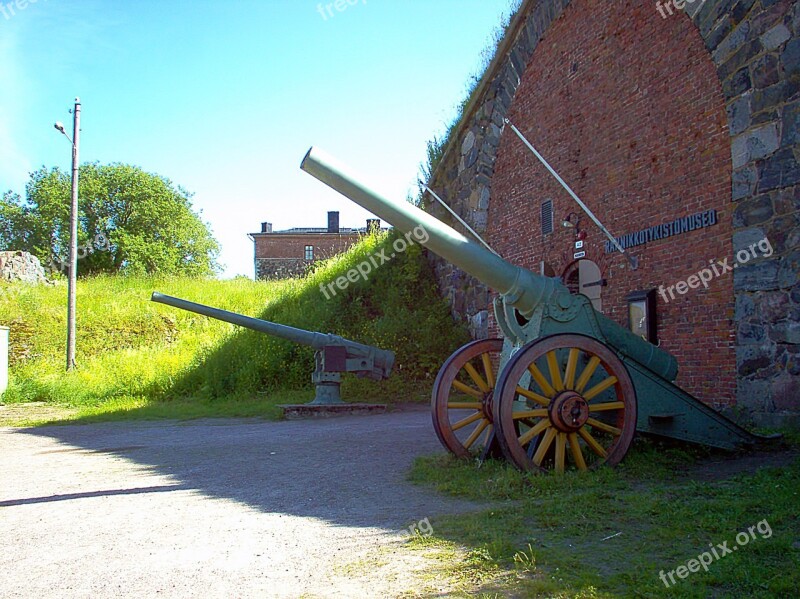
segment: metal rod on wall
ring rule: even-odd
[[[617,240],[607,229],[588,207],[536,149],[510,120],[506,118],[504,122],[510,126],[512,130],[530,150],[578,204],[581,208],[592,220],[608,238],[617,250],[628,259],[633,269],[638,268],[638,260],[626,252]]]

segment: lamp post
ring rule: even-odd
[[[77,276],[78,211],[79,145],[81,102],[76,97],[73,112],[73,136],[71,140],[66,132],[63,124],[59,122],[55,123],[55,128],[65,135],[72,144],[72,166],[69,246],[68,291],[67,336],[67,345],[66,368],[68,372],[75,367],[76,327],[76,298]]]

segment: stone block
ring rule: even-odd
[[[734,272],[734,289],[737,291],[749,291],[774,290],[779,288],[778,280],[779,264],[774,260],[758,263],[738,266]]]
[[[787,77],[800,73],[800,38],[796,38],[787,43],[781,55],[781,62],[784,71]]]
[[[771,381],[739,378],[737,382],[736,396],[738,405],[746,409],[762,412],[767,411],[767,406],[770,400],[771,388]]]
[[[734,227],[750,227],[767,221],[772,218],[774,212],[771,197],[767,194],[763,194],[739,204],[734,213],[733,218]]]
[[[743,132],[750,126],[752,110],[751,103],[752,94],[748,93],[741,96],[735,100],[728,106],[727,110],[731,135],[737,135]]]
[[[794,413],[800,413],[800,378],[785,372],[771,381],[771,397],[775,410],[780,412],[784,411]]]
[[[785,147],[797,144],[800,144],[800,101],[786,105],[783,109],[782,124],[782,134],[781,145]]]
[[[760,38],[761,43],[768,52],[776,49],[791,38],[791,33],[787,27],[782,23],[780,23],[763,34]]]
[[[781,322],[768,326],[769,338],[778,343],[792,344],[796,345],[800,344],[800,322]]]

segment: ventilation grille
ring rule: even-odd
[[[553,232],[553,205],[552,200],[545,200],[541,206],[541,219],[542,233],[544,236]]]

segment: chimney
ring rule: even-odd
[[[261,225],[261,233],[272,233],[272,224],[268,222],[262,222]]]
[[[380,219],[367,219],[366,223],[366,227],[367,233],[374,233],[380,231],[381,222]]]
[[[328,211],[328,233],[340,233],[339,220],[339,211]]]

